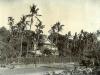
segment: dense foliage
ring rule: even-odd
[[[8,24],[10,28],[8,31],[5,27],[1,27],[0,30],[0,46],[1,58],[12,58],[23,57],[27,57],[29,56],[34,57],[37,53],[37,49],[38,51],[39,49],[42,54],[40,56],[44,55],[49,56],[53,55],[57,55],[57,54],[53,52],[58,52],[58,56],[75,56],[79,57],[83,59],[83,57],[94,58],[96,59],[99,58],[100,54],[99,56],[98,52],[100,49],[100,41],[96,38],[98,38],[100,33],[98,31],[95,33],[88,32],[83,30],[80,31],[80,33],[75,32],[75,33],[73,36],[71,33],[71,31],[70,31],[64,35],[63,35],[59,32],[63,30],[63,26],[60,22],[56,22],[51,28],[49,31],[51,33],[48,36],[43,33],[43,27],[44,29],[45,25],[43,25],[41,20],[39,18],[40,15],[38,13],[39,8],[35,7],[37,6],[33,4],[33,6],[31,6],[29,14],[22,16],[19,22],[15,23],[13,17],[8,17]],[[36,28],[36,29],[34,32],[31,28],[33,24]],[[45,48],[45,45],[49,45],[49,48]],[[44,43],[47,41],[51,42],[48,44]],[[52,49],[52,47],[55,47],[55,50]],[[37,24],[34,24],[34,22],[35,20]],[[31,20],[26,20],[29,19]]]

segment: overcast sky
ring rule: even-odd
[[[43,21],[43,24],[46,25],[44,30],[46,34],[47,32],[48,34],[48,31],[52,25],[56,23],[58,21],[59,21],[63,24],[65,25],[63,30],[62,33],[65,33],[69,31],[75,32],[79,32],[82,29],[86,30],[90,32],[93,32],[97,30],[98,29],[100,29],[100,0],[0,0],[0,27],[2,26],[6,26],[8,29],[7,21],[7,17],[11,16],[15,18],[15,21],[19,20],[19,18],[23,15],[28,13],[29,12],[29,8],[33,3],[37,5],[37,7],[39,7],[40,8],[39,13],[43,16],[39,18]],[[34,26],[33,29],[34,31]]]

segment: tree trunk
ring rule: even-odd
[[[28,53],[29,45],[29,40],[27,38],[27,48],[26,57],[28,57]]]
[[[22,47],[23,41],[23,35],[22,33],[20,40],[21,38],[21,45],[19,55],[18,62],[19,64],[22,54],[22,49],[23,45]]]
[[[22,50],[23,46],[23,35],[22,33],[21,40],[21,46],[20,57],[22,56],[22,52],[23,48]]]

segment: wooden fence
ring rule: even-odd
[[[53,56],[47,57],[49,56],[41,56],[43,57],[39,57],[25,58],[15,58],[4,60],[5,59],[0,60],[0,63],[13,63],[13,62],[17,63],[30,64],[44,64],[57,63],[61,63],[74,62],[79,62],[79,58],[77,57],[65,57]]]

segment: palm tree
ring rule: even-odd
[[[39,8],[35,7],[37,6],[33,4],[30,8],[30,13],[33,15],[38,15],[38,12]]]
[[[14,26],[14,21],[13,17],[8,17],[8,24],[10,27],[10,31],[9,38],[10,38],[9,42],[9,46],[11,46],[11,50],[13,53],[14,49],[13,46],[13,42],[15,37],[14,37],[16,32],[15,31],[16,26]],[[9,51],[8,55],[10,53]],[[15,53],[16,53],[16,52],[15,51]]]
[[[43,31],[44,25],[43,25],[41,20],[37,17],[36,16],[38,23],[39,24],[35,25],[36,27],[36,31],[35,29],[36,34],[36,38],[35,39],[36,44],[35,57],[35,68],[36,66],[36,51],[39,47],[39,45],[41,41],[41,40],[40,36],[43,35]]]
[[[10,25],[10,29],[14,24],[14,20],[13,17],[8,17],[8,25]]]
[[[56,35],[56,37],[55,41],[56,41],[55,44],[57,46],[59,41],[58,38],[60,37],[57,37],[61,34],[58,33],[63,29],[61,28],[65,25],[63,25],[59,22],[55,22],[57,23],[52,26],[50,32],[51,30],[51,34],[50,34],[52,38],[52,42],[55,42],[53,40],[55,35]],[[61,51],[60,50],[60,52],[61,52]],[[60,56],[60,53],[59,54]]]
[[[55,32],[60,33],[58,32],[62,31],[62,27],[65,25],[61,25],[61,23],[60,22],[56,22],[56,25],[55,23],[53,27],[52,27]]]
[[[72,44],[72,39],[73,41],[72,37],[71,32],[70,30],[65,36],[66,38],[65,45],[66,51],[66,55],[69,54],[70,54],[70,60],[71,62],[71,57],[72,53],[71,55],[72,51],[71,52]]]
[[[36,31],[35,29],[37,36],[37,43],[39,43],[39,38],[40,34],[43,34],[43,28],[45,27],[42,23],[42,21],[41,21],[36,17],[39,23],[36,25],[35,24],[36,28]]]
[[[33,4],[30,8],[30,14],[29,15],[25,15],[29,17],[30,15],[31,19],[30,29],[31,31],[31,27],[33,23],[33,17],[36,17],[37,19],[37,16],[42,16],[38,14],[39,8],[35,7],[37,6]]]
[[[19,55],[20,58],[22,56],[22,52],[23,48],[22,50],[23,46],[23,43],[24,33],[26,26],[25,21],[26,23],[26,17],[24,16],[22,17],[21,18],[21,19],[19,23],[17,23],[17,25],[19,29],[20,38],[21,42],[21,49]]]
[[[55,27],[53,25],[49,31],[47,31],[51,34],[49,35],[53,35],[55,32]],[[54,38],[53,36],[50,37],[48,36],[49,41],[51,38],[51,51],[52,49],[54,45],[53,46],[54,40],[53,42]],[[54,54],[55,56],[55,51]]]
[[[77,48],[78,44],[77,46],[78,37],[76,31],[75,34],[73,37],[72,47],[72,51],[73,55],[77,55],[78,49]]]
[[[56,45],[58,40],[58,35],[61,30],[62,32],[62,27],[64,26],[63,24],[62,26],[60,22],[56,22],[56,24],[54,24],[55,30],[55,31],[57,34],[56,41]]]

